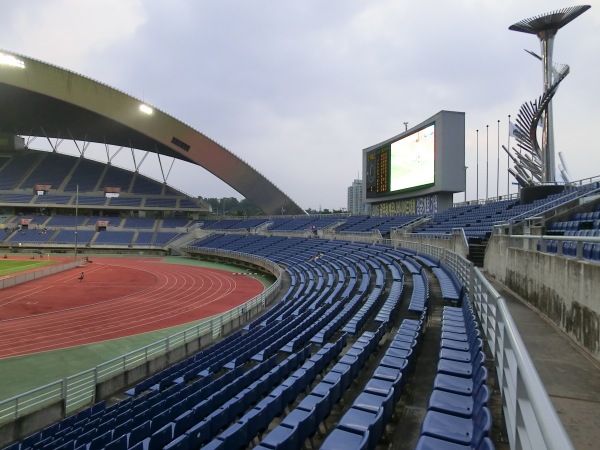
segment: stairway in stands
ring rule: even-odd
[[[475,242],[469,242],[469,253],[468,258],[475,266],[479,267],[483,267],[484,263],[484,258],[487,245],[488,239],[482,240]]]

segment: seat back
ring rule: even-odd
[[[488,407],[482,407],[477,414],[473,417],[473,436],[471,442],[472,448],[478,448],[481,443],[485,437],[488,437],[491,430],[492,424],[492,418],[491,413]]]

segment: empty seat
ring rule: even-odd
[[[428,411],[423,422],[420,434],[463,445],[470,445],[474,448],[477,448],[481,441],[488,436],[491,430],[492,422],[492,417],[488,408],[484,406],[471,418],[466,418],[443,413],[435,411]]]
[[[368,449],[369,435],[368,431],[361,432],[357,430],[348,431],[340,428],[335,428],[324,441],[321,447],[321,450],[364,450]]]

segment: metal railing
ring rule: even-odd
[[[0,402],[0,424],[5,423],[59,402],[64,402],[64,409],[67,414],[85,406],[93,404],[96,400],[96,388],[98,384],[148,362],[188,343],[199,339],[203,336],[211,334],[213,340],[221,337],[223,326],[258,306],[264,307],[280,287],[282,270],[280,266],[268,259],[237,252],[209,249],[206,253],[249,261],[270,271],[277,276],[277,280],[260,294],[241,305],[182,331],[98,365],[92,368],[12,397]]]
[[[443,254],[442,258],[450,267],[468,289],[469,298],[474,307],[494,361],[499,388],[502,399],[505,425],[511,449],[537,449],[568,450],[574,448],[551,402],[523,341],[519,333],[504,299],[493,287],[474,264],[453,252],[443,249],[433,251],[432,246],[411,242],[394,241],[394,244],[408,247],[438,257]]]

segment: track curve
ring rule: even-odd
[[[264,287],[260,281],[246,275],[194,266],[163,263],[154,258],[98,258],[84,268],[85,276],[83,281],[78,280],[80,269],[67,271],[3,290],[0,302],[0,358],[75,346],[157,330],[196,321],[232,309],[263,291]]]

